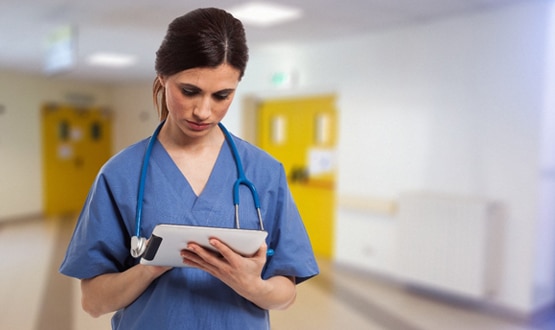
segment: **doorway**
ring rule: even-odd
[[[108,159],[111,155],[111,115],[108,110],[95,108],[79,108],[68,105],[46,104],[41,108],[42,122],[43,180],[43,198],[44,212],[46,216],[63,216],[77,214],[82,208],[88,192],[100,168]]]
[[[281,99],[267,99],[257,102],[256,109],[256,144],[283,163],[288,179],[288,183],[311,240],[315,254],[332,259],[334,243],[334,226],[336,193],[335,189],[336,179],[336,161],[335,152],[337,136],[337,114],[335,106],[335,95],[321,95],[317,96]]]

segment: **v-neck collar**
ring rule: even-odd
[[[187,214],[188,221],[196,225],[220,225],[212,222],[217,221],[212,219],[221,218],[226,211],[233,207],[232,196],[233,184],[237,173],[234,160],[227,140],[222,144],[216,160],[207,182],[201,194],[197,196],[186,178],[179,169],[163,145],[157,140],[153,149],[150,166],[156,167],[153,174],[165,176],[162,184],[168,187],[161,187],[157,184],[158,189],[164,189],[166,192],[165,196],[172,200],[160,201],[162,205],[174,209],[163,211],[175,214]],[[229,225],[233,225],[232,219]],[[156,194],[156,190],[152,192]]]

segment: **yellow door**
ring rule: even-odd
[[[337,131],[336,122],[335,95],[326,95],[315,97],[305,98],[266,100],[261,103],[257,114],[258,118],[258,125],[257,144],[263,149],[267,151],[283,163],[288,177],[288,182],[310,237],[315,253],[321,256],[331,258],[333,253],[333,236],[335,212],[335,151]]]
[[[43,106],[42,111],[43,172],[43,185],[44,211],[46,216],[73,215],[80,211],[90,187],[98,171],[102,165],[111,155],[111,125],[109,112],[99,109],[79,109],[69,106],[62,106],[49,104]]]

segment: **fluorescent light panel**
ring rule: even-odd
[[[229,10],[230,13],[244,23],[256,26],[265,27],[276,25],[302,17],[302,10],[298,8],[285,6],[267,2],[249,2]]]
[[[112,53],[98,52],[100,53],[95,53],[91,55],[87,58],[87,64],[94,66],[101,66],[115,68],[120,68],[132,66],[136,63],[136,58],[133,56],[124,54]]]

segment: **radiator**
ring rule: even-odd
[[[502,235],[502,213],[499,205],[484,199],[431,193],[407,193],[400,196],[398,214],[399,228],[398,235],[398,276],[403,282],[451,294],[480,300],[493,297],[497,292],[502,259],[501,253]]]

